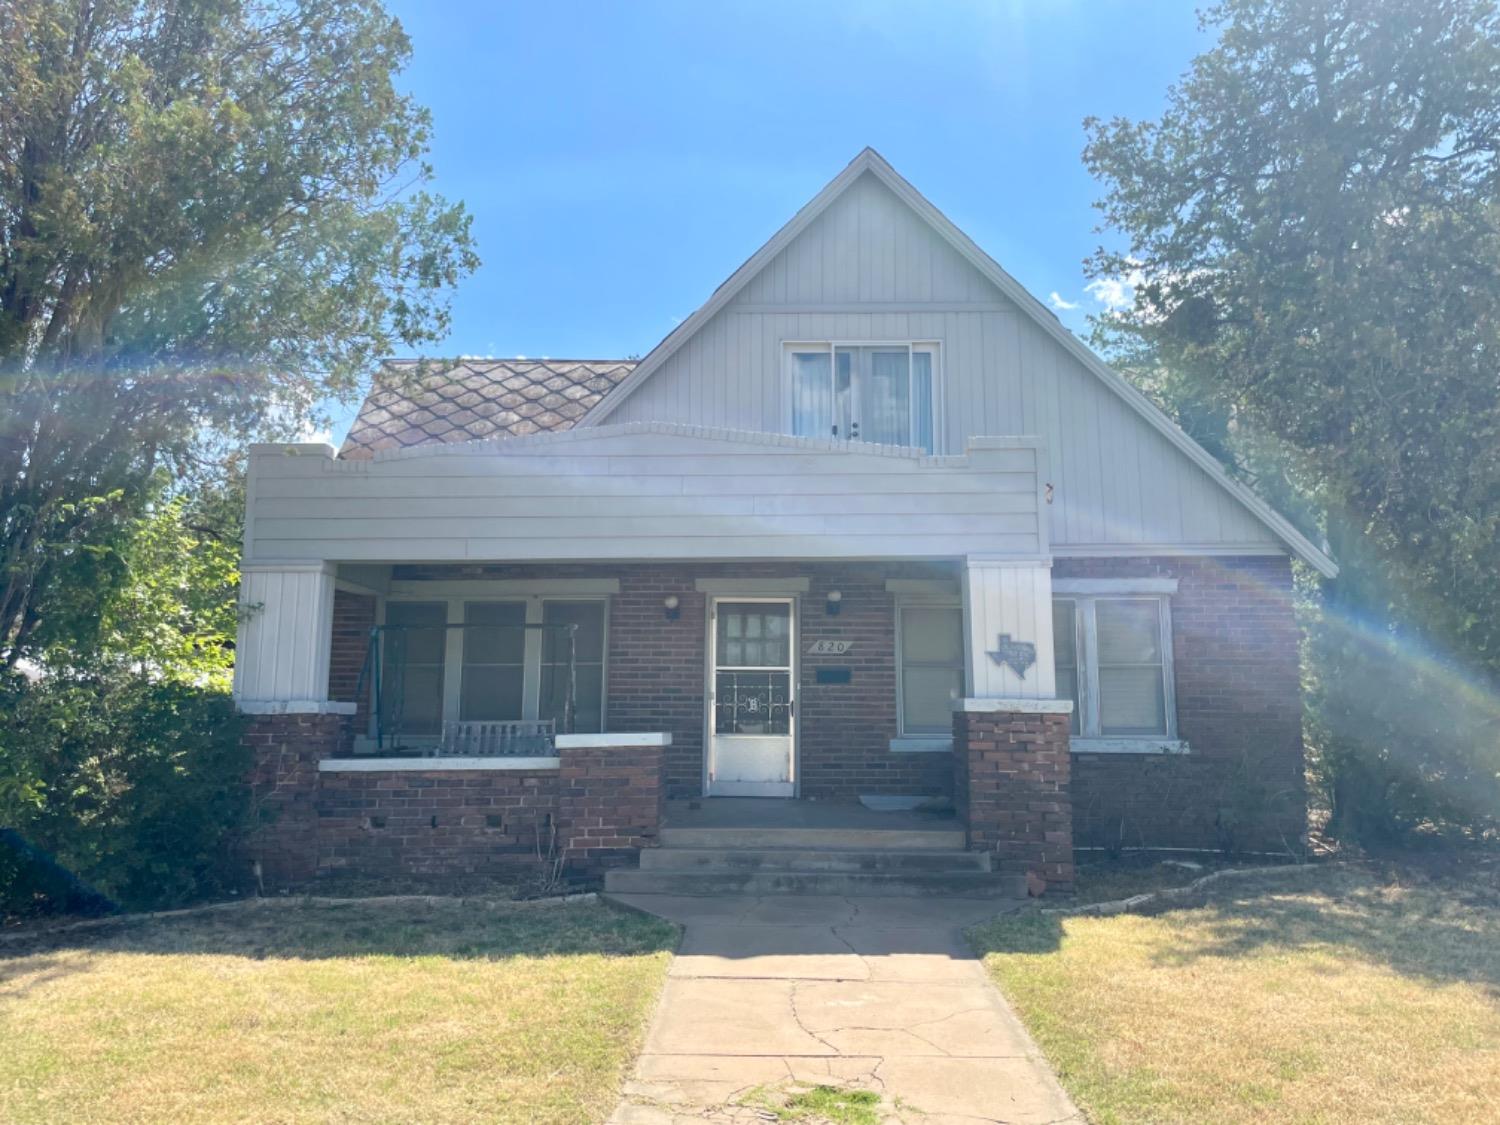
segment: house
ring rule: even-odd
[[[930,843],[961,869],[1067,888],[1076,848],[1285,850],[1303,831],[1303,768],[1292,559],[1332,576],[1329,555],[1239,482],[1092,352],[874,151],[866,149],[643,360],[394,363],[382,372],[340,452],[326,445],[254,446],[250,460],[236,693],[257,753],[260,798],[276,811],[259,845],[265,870],[288,880],[336,870],[446,874],[535,863],[539,847],[631,887],[660,869],[756,870],[780,887],[825,885],[754,845],[851,846],[877,820],[893,853]],[[885,870],[865,854],[849,870]],[[951,810],[876,813],[865,806]]]

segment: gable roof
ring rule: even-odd
[[[1071,333],[1054,315],[872,149],[868,147],[712,293],[709,299],[643,358],[613,392],[599,399],[576,424],[581,428],[600,424],[733,298],[822,213],[863,175],[872,174],[1069,354],[1276,535],[1292,552],[1326,576],[1335,576],[1339,569],[1330,556],[1246,486],[1229,476],[1219,461],[1194,441],[1144,395]]]
[[[455,443],[569,430],[587,411],[628,377],[636,363],[622,360],[465,360],[446,366],[424,366],[417,360],[388,361],[363,403],[338,456],[345,459],[368,459],[377,453],[435,443]]]

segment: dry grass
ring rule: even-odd
[[[1138,853],[1114,859],[1100,857],[1084,861],[1076,868],[1074,901],[1080,904],[1117,900],[1157,890],[1179,887],[1217,871],[1263,864],[1228,861],[1215,856],[1194,856],[1188,860],[1164,858],[1154,853]]]
[[[971,934],[993,973],[1080,1104],[1096,1123],[1471,1122],[1500,1120],[1500,894],[1471,881],[1391,882],[1356,868],[1252,878],[1214,888],[1204,906],[1154,916],[1064,917],[1034,913],[1004,918]]]
[[[0,1118],[7,1122],[598,1122],[608,1114],[667,967],[676,932],[668,925],[594,904],[542,907],[465,904],[377,906],[354,903],[332,907],[298,907],[129,924],[24,948],[0,944]]]

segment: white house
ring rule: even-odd
[[[583,822],[558,804],[571,750],[634,766],[628,830],[570,836],[579,855],[627,864],[689,811],[666,798],[745,797],[878,804],[954,801],[958,845],[990,854],[1000,869],[1068,883],[1072,846],[1280,848],[1300,832],[1303,806],[1297,638],[1291,608],[1291,559],[1333,575],[1328,554],[1241,484],[1081,342],[874,151],[867,148],[642,361],[392,363],[380,374],[341,452],[324,445],[255,446],[249,472],[237,696],[261,747],[295,745],[309,762],[297,797],[316,822],[280,839],[289,877],[327,870],[485,870],[531,851],[538,824]],[[792,808],[767,801],[736,813],[772,823]]]

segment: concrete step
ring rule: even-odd
[[[698,872],[663,870],[615,869],[605,875],[605,890],[610,893],[699,896],[744,894],[755,895],[810,895],[918,897],[939,895],[976,898],[1023,898],[1026,893],[1023,877],[975,871],[943,872],[841,872],[767,871]]]
[[[961,850],[967,845],[963,828],[925,829],[706,827],[664,827],[659,830],[662,846],[670,848],[724,849],[798,849],[823,851],[830,849],[880,851]]]
[[[911,851],[774,848],[690,848],[675,845],[641,850],[640,870],[710,872],[798,871],[807,873],[918,872],[989,872],[990,854],[957,850],[924,849]]]

